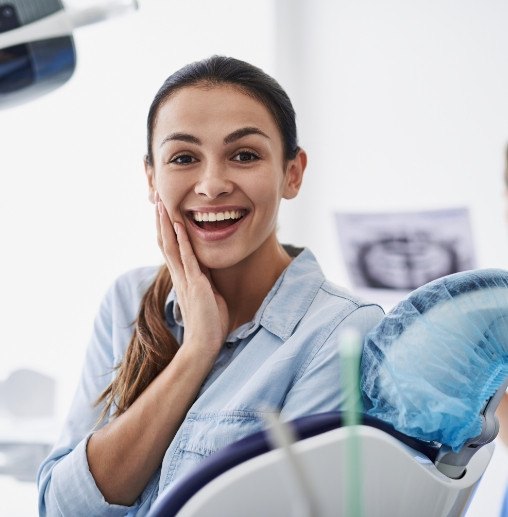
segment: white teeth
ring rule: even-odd
[[[234,211],[214,212],[193,212],[193,216],[194,220],[199,222],[204,221],[219,221],[233,219],[238,219],[242,217],[244,211],[238,210],[232,210]]]

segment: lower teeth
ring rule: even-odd
[[[241,218],[239,219],[231,219],[219,221],[201,221],[196,223],[200,228],[208,230],[214,230],[223,229],[231,226],[237,223]]]

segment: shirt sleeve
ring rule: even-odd
[[[286,397],[281,412],[281,419],[287,421],[303,416],[332,411],[338,411],[343,407],[347,394],[341,383],[341,352],[339,344],[340,334],[347,328],[352,328],[358,332],[363,342],[364,336],[380,321],[384,314],[382,309],[376,305],[365,305],[357,308],[340,321],[323,343],[318,345],[302,368]]]
[[[97,424],[102,408],[95,405],[96,400],[111,381],[115,366],[112,340],[113,326],[112,316],[114,296],[113,287],[104,298],[94,324],[93,333],[88,346],[84,365],[79,383],[67,418],[62,433],[50,454],[39,467],[37,478],[39,493],[39,516],[71,516],[75,517],[104,516],[118,516],[127,514],[129,507],[108,504],[96,485],[89,469],[86,453],[87,442]]]

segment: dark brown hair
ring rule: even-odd
[[[97,403],[106,403],[101,415],[103,419],[112,410],[113,415],[117,416],[125,412],[151,382],[170,362],[178,350],[178,344],[166,325],[165,318],[165,302],[172,287],[172,283],[168,269],[164,264],[160,269],[155,279],[142,298],[139,313],[134,324],[134,332],[124,357],[117,367],[117,376],[101,395]],[[145,159],[149,165],[153,165],[152,142],[154,128],[160,107],[177,91],[185,87],[199,85],[211,86],[226,84],[235,86],[265,105],[273,116],[282,138],[285,160],[293,159],[298,152],[297,133],[294,109],[288,96],[282,88],[275,80],[260,69],[248,63],[230,57],[214,56],[207,59],[189,64],[168,77],[156,95],[150,107],[147,120],[147,151]]]

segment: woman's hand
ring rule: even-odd
[[[216,357],[226,337],[229,323],[228,309],[224,298],[217,292],[210,279],[209,271],[200,266],[191,246],[184,224],[179,222],[171,221],[165,208],[157,193],[155,197],[156,206],[157,236],[159,245],[170,273],[177,297],[185,327],[184,342],[212,360]]]

